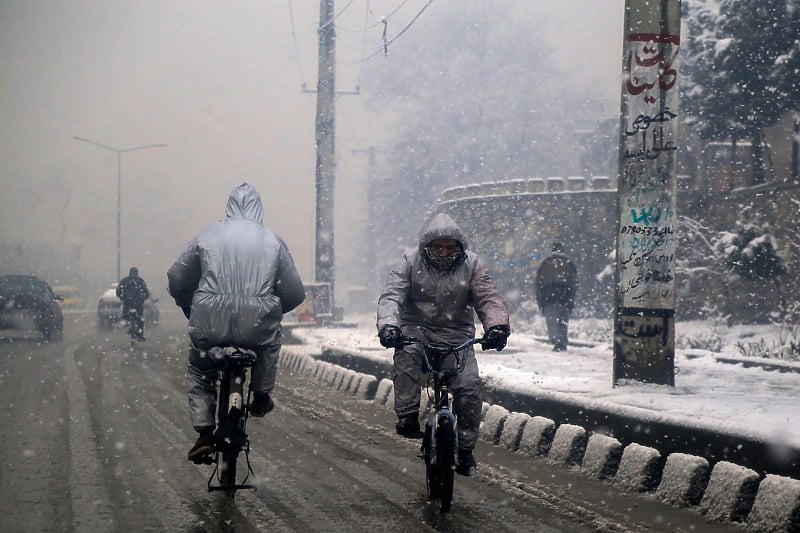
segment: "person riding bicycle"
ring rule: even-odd
[[[128,322],[133,340],[145,341],[144,332],[144,324],[143,313],[144,303],[150,296],[148,288],[144,280],[139,276],[137,267],[131,267],[129,271],[129,275],[121,279],[116,288],[116,296],[122,301],[122,318]]]
[[[260,196],[252,185],[243,182],[231,191],[227,204],[226,219],[212,223],[191,240],[183,252],[167,272],[169,293],[188,318],[190,343],[188,374],[189,385],[188,396],[192,423],[199,436],[188,455],[189,460],[196,462],[215,451],[215,434],[216,383],[219,367],[205,352],[213,346],[234,345],[255,350],[258,359],[252,370],[250,387],[254,397],[248,411],[252,416],[263,417],[275,407],[271,395],[274,387],[281,342],[281,323],[283,315],[300,305],[305,298],[303,283],[296,269],[292,255],[284,242],[274,231],[263,225],[263,209]]]
[[[378,301],[377,326],[380,343],[387,348],[395,348],[393,371],[395,409],[398,419],[396,430],[399,435],[409,438],[422,438],[419,421],[420,399],[423,374],[423,347],[418,344],[403,345],[404,337],[413,337],[452,344],[458,344],[475,336],[475,313],[483,326],[485,334],[481,348],[502,351],[511,332],[508,310],[485,265],[474,252],[467,250],[467,241],[461,229],[449,215],[440,213],[434,216],[421,233],[417,248],[408,250],[391,270]],[[468,477],[478,472],[473,450],[479,436],[479,427],[483,401],[481,380],[474,350],[471,345],[465,352],[466,362],[463,372],[453,378],[454,412],[457,418],[459,451],[458,473]]]

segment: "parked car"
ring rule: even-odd
[[[97,309],[98,317],[98,325],[102,328],[109,329],[122,321],[122,302],[116,295],[116,291],[117,283],[113,283],[103,294],[99,300]],[[143,313],[143,317],[146,324],[151,325],[157,325],[159,321],[160,313],[157,306],[158,298],[152,298],[144,301]]]
[[[73,309],[84,309],[84,301],[80,294],[80,291],[78,287],[71,285],[52,286],[54,293],[62,298],[61,305],[62,310]]]
[[[56,341],[62,339],[63,327],[63,314],[59,303],[60,297],[56,295],[49,284],[36,276],[28,275],[5,275],[0,277],[0,329],[27,330],[35,330],[40,332],[46,341]]]

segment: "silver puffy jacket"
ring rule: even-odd
[[[418,248],[408,250],[389,274],[384,288],[378,302],[377,321],[378,330],[387,325],[402,327],[420,325],[435,331],[441,340],[457,342],[475,336],[475,313],[486,330],[494,326],[509,326],[509,316],[505,303],[489,275],[486,267],[477,255],[467,249],[467,241],[461,229],[449,215],[441,213],[434,216],[419,237]],[[424,247],[437,238],[449,238],[458,241],[464,250],[462,260],[449,270],[441,271],[427,264],[424,258]]]
[[[189,335],[195,349],[203,350],[215,345],[232,343],[255,348],[271,344],[279,334],[282,315],[298,306],[305,298],[303,284],[287,246],[277,234],[262,225],[263,211],[261,200],[256,190],[249,184],[243,183],[231,191],[226,210],[227,218],[209,225],[190,241],[184,251],[168,271],[168,290],[178,306],[192,308],[189,324]]]

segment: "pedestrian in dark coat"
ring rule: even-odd
[[[116,288],[116,294],[122,303],[122,316],[130,325],[133,330],[133,336],[136,340],[145,341],[143,313],[144,302],[151,296],[144,280],[139,276],[137,267],[131,267],[129,271],[129,275],[121,279]]]
[[[545,317],[549,339],[553,344],[553,351],[559,351],[566,350],[568,343],[568,323],[574,307],[577,284],[577,270],[573,262],[564,254],[563,245],[559,242],[554,242],[552,248],[552,255],[543,260],[537,271],[536,282],[536,292],[537,302],[540,310]]]

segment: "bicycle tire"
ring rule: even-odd
[[[449,511],[451,507],[453,497],[455,468],[456,438],[452,418],[445,416],[441,416],[438,421],[436,449],[437,459],[436,467],[439,491],[440,511],[444,513]]]
[[[432,459],[432,425],[426,424],[425,432],[423,437],[422,450],[423,459],[426,467],[426,486],[428,495],[430,499],[438,499],[440,494],[440,477],[438,473],[438,468]]]
[[[239,450],[237,449],[224,446],[221,452],[218,452],[218,462],[220,486],[229,497],[234,497],[236,492],[236,472]],[[231,408],[230,401],[231,395],[237,392],[241,394],[242,384],[237,384],[235,374],[228,369],[223,370],[223,379],[220,388],[220,394],[218,412],[219,413],[220,427],[225,426],[225,421],[229,417]]]
[[[236,473],[238,453],[239,452],[223,451],[220,466],[220,483],[228,497],[234,497],[236,492]]]

